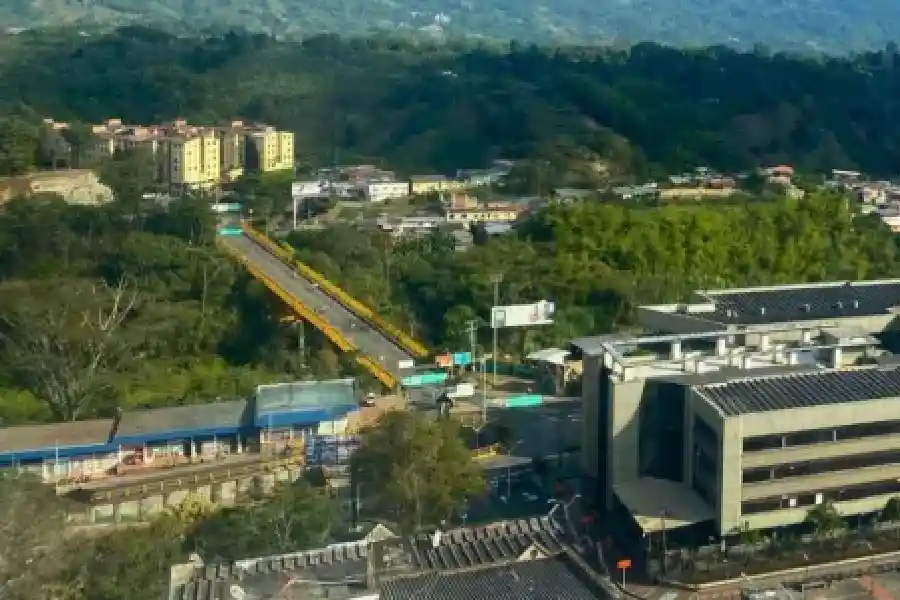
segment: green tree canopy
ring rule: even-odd
[[[312,487],[302,479],[292,483],[281,483],[270,496],[260,497],[248,504],[220,510],[200,519],[194,526],[186,542],[209,561],[232,561],[251,556],[274,555],[320,547],[326,542],[336,521],[335,507],[322,489]]]
[[[459,508],[467,497],[484,492],[484,484],[480,470],[462,439],[460,426],[456,421],[441,420],[435,421],[416,412],[388,412],[371,428],[363,432],[359,449],[353,455],[352,464],[353,482],[366,502],[371,502],[377,514],[396,522],[406,531],[413,532],[427,526],[437,526],[447,519]]]

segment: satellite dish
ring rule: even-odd
[[[229,589],[230,596],[234,600],[246,600],[247,596],[242,587],[236,584],[232,584]]]

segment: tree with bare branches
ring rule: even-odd
[[[126,321],[135,311],[139,294],[129,282],[121,280],[114,286],[82,280],[66,281],[63,289],[46,290],[36,294],[32,286],[29,294],[15,288],[24,284],[10,284],[1,292],[0,311],[0,344],[16,384],[46,402],[53,416],[59,420],[72,421],[85,416],[94,402],[109,388],[108,374],[122,364],[127,354],[127,340],[121,331]],[[57,279],[52,285],[60,286]]]

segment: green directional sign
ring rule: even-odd
[[[223,227],[218,230],[218,235],[225,236],[239,236],[243,235],[243,230],[238,227]]]
[[[539,406],[542,405],[542,401],[543,397],[540,395],[522,395],[518,396],[514,396],[510,397],[505,400],[505,406],[508,408],[519,408]]]
[[[448,373],[442,371],[440,372],[431,372],[418,374],[405,377],[401,379],[401,384],[405,387],[409,388],[442,383],[448,379]]]

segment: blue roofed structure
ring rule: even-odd
[[[39,425],[34,425],[0,428],[0,466],[8,466],[14,464],[60,458],[76,457],[115,451],[118,446],[109,440],[113,432],[114,419],[97,419],[95,420]]]
[[[161,442],[199,438],[233,436],[252,426],[247,410],[248,402],[243,400],[161,408],[123,412],[112,440],[115,444],[141,444],[149,442]]]
[[[299,425],[309,425],[341,418],[358,407],[357,391],[354,379],[347,378],[327,381],[312,381],[258,386],[256,391],[254,425],[261,428],[281,428]]]

